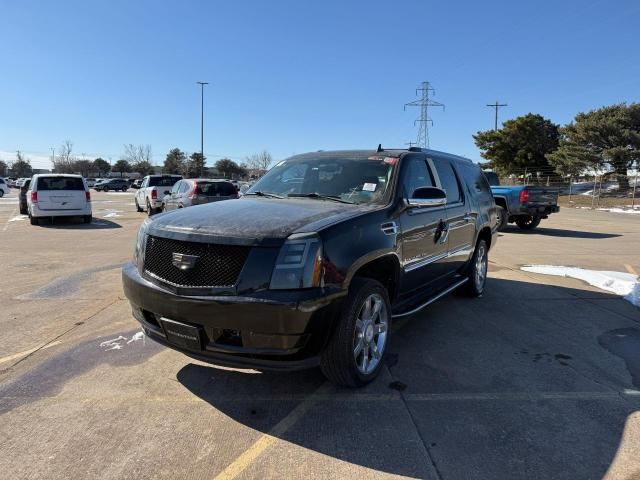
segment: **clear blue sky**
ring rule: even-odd
[[[0,157],[9,160],[16,149],[27,152],[35,166],[47,166],[46,156],[66,139],[73,140],[76,152],[117,160],[125,143],[152,144],[155,163],[160,164],[171,147],[196,152],[200,139],[200,93],[196,80],[210,81],[205,94],[205,152],[211,161],[226,155],[238,160],[265,148],[278,160],[293,153],[322,149],[399,146],[417,137],[413,121],[418,109],[403,111],[403,104],[415,98],[415,87],[429,79],[437,90],[435,99],[446,104],[446,112],[434,110],[431,147],[480,159],[471,137],[474,132],[493,127],[493,110],[484,105],[497,99],[510,105],[501,111],[502,120],[535,111],[560,124],[571,120],[575,113],[615,102],[640,100],[640,4],[636,1],[368,1],[76,1],[0,1]]]

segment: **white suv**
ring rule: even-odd
[[[64,216],[73,216],[82,217],[84,223],[92,223],[92,211],[90,193],[85,181],[80,175],[54,174],[35,174],[32,179],[27,195],[28,214],[32,225],[38,224],[40,218],[50,218]]]

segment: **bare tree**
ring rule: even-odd
[[[132,171],[137,172],[144,176],[153,172],[151,145],[142,145],[124,144],[125,152],[122,158],[128,162],[131,166]]]
[[[273,160],[271,155],[268,151],[264,150],[261,152],[247,157],[246,161],[248,165],[251,170],[256,170],[262,172],[259,174],[264,174],[268,170]]]
[[[54,172],[59,173],[75,173],[75,163],[76,159],[73,155],[73,144],[70,140],[66,140],[63,144],[59,149],[59,153],[57,157],[54,157],[53,164]]]
[[[152,150],[150,145],[140,145],[124,144],[125,152],[122,158],[127,160],[131,165],[142,162],[152,163]]]

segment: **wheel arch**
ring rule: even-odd
[[[347,290],[355,277],[370,278],[379,281],[387,289],[390,301],[392,304],[397,295],[400,281],[400,261],[396,252],[389,252],[377,255],[374,253],[357,260],[347,276],[343,285]]]

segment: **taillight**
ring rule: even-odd
[[[31,194],[31,202],[33,203],[37,203],[37,193],[36,191],[32,191]]]
[[[192,200],[197,199],[197,194],[198,184],[194,182],[194,184],[193,188],[189,194],[189,198]]]
[[[156,190],[152,190],[151,194],[151,198],[155,200],[156,198],[157,200],[157,192]]]
[[[86,191],[85,193],[86,197],[86,201],[89,202],[91,202],[91,195],[89,191]]]
[[[529,191],[525,189],[521,191],[519,197],[520,203],[527,203],[529,200]]]

